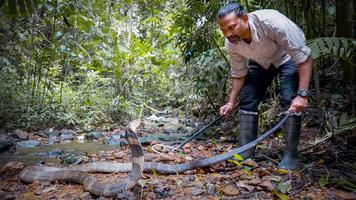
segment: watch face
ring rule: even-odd
[[[303,90],[302,90],[298,92],[298,95],[303,97],[307,97],[308,95],[307,91]]]

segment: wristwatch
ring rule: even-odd
[[[304,97],[308,97],[309,95],[309,91],[306,89],[299,89],[297,93],[298,96]]]

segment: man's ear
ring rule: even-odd
[[[241,17],[245,23],[246,22],[248,21],[248,17],[247,14],[243,14]]]

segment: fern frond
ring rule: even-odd
[[[308,40],[308,45],[312,52],[312,55],[313,59],[316,59],[323,56],[335,56],[340,58],[347,62],[351,63],[350,64],[355,66],[356,64],[354,63],[353,62],[356,50],[356,40],[351,38],[337,37],[322,37],[320,38],[316,38],[309,41]]]

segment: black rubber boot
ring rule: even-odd
[[[240,110],[239,115],[240,131],[239,136],[239,140],[240,146],[242,146],[256,139],[257,138],[258,126],[258,113],[256,112],[252,112]],[[244,159],[253,158],[254,156],[255,151],[255,147],[252,148],[240,154]]]
[[[293,115],[291,115],[286,121],[283,127],[285,131],[285,139],[286,145],[284,153],[284,156],[282,160],[279,164],[279,168],[288,169],[292,170],[297,168],[298,167],[297,156],[297,148],[299,143],[299,139],[301,130],[301,116]]]

